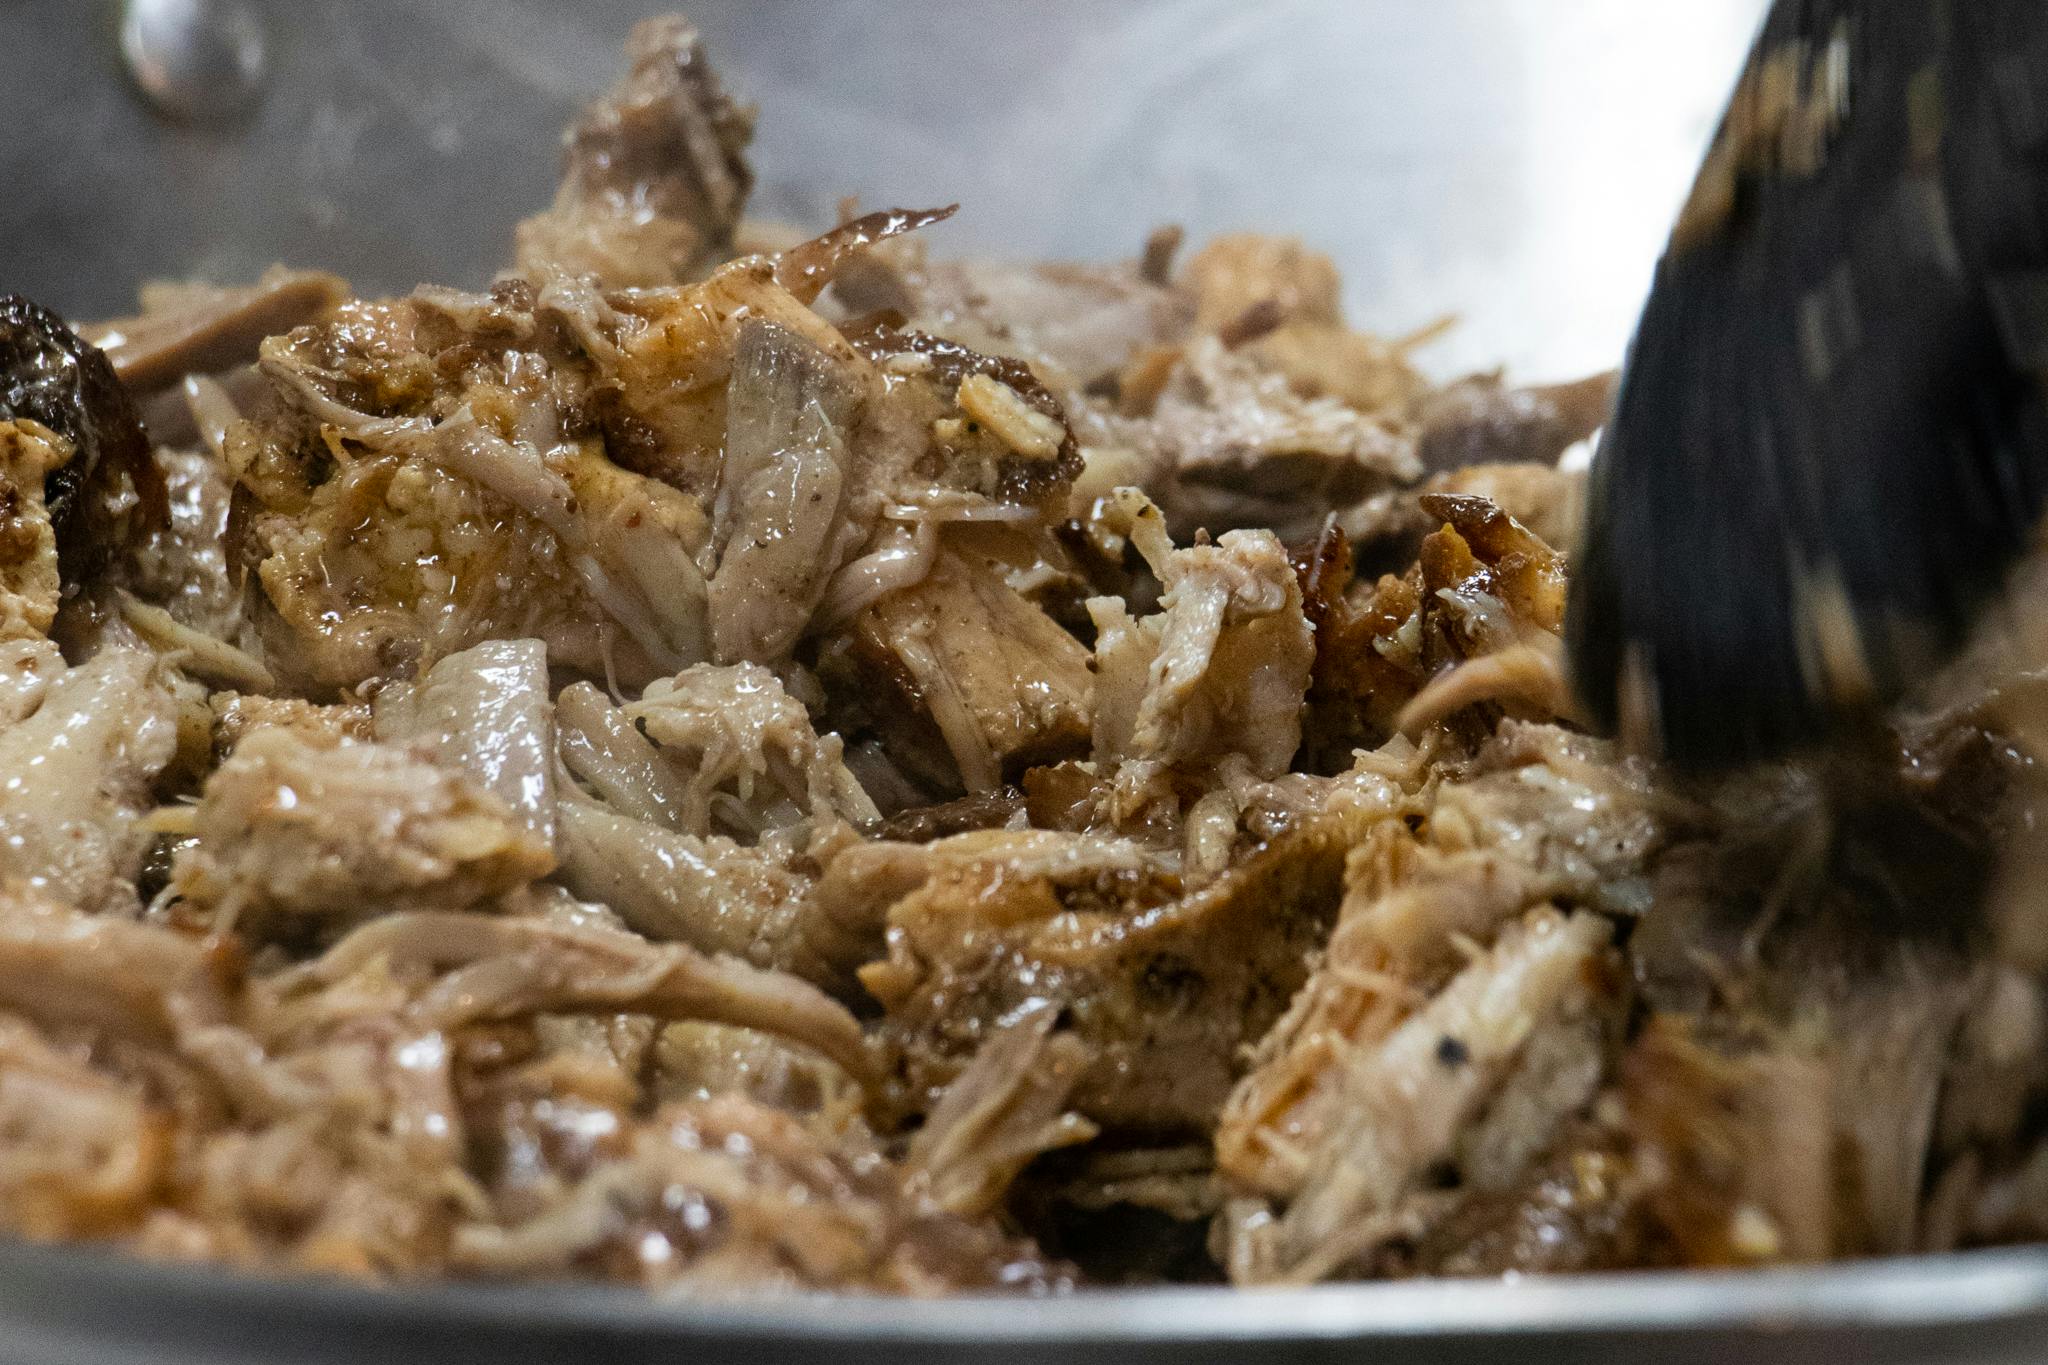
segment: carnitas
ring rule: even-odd
[[[331,275],[281,269],[246,287],[152,286],[133,318],[77,328],[18,298],[0,305],[0,1226],[25,1238],[111,1242],[141,1255],[376,1278],[577,1276],[686,1292],[1061,1293],[1092,1282],[1309,1280],[1805,1261],[2048,1235],[2042,927],[1994,855],[2041,795],[2028,726],[2039,678],[1983,653],[1863,749],[1766,769],[1685,778],[1582,730],[1559,659],[1582,479],[1560,457],[1600,422],[1609,381],[1526,390],[1489,375],[1436,385],[1406,339],[1376,339],[1346,322],[1334,263],[1297,241],[1238,233],[1178,257],[1175,230],[1118,266],[954,262],[930,252],[949,209],[854,211],[812,238],[744,220],[752,113],[729,95],[685,21],[638,27],[623,81],[571,128],[561,189],[488,288],[356,299]]]

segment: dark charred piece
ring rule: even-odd
[[[133,400],[101,350],[85,342],[55,314],[18,295],[0,296],[0,417],[33,419],[72,443],[73,458],[47,477],[45,498],[58,533],[60,554],[68,579],[90,574],[107,551],[104,536],[120,529],[110,523],[129,519],[106,502],[105,491],[129,484],[140,501],[139,518],[144,523],[160,523],[166,511],[164,485],[150,457],[149,442]]]

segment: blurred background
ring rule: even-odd
[[[1439,373],[1503,364],[1525,379],[1562,378],[1617,363],[1655,259],[1763,8],[1757,0],[1014,0],[698,0],[688,5],[731,89],[760,106],[755,212],[809,226],[829,224],[843,194],[871,207],[962,201],[961,215],[932,234],[938,252],[1088,259],[1132,255],[1151,226],[1178,221],[1195,238],[1240,226],[1295,233],[1339,259],[1354,321],[1399,334],[1454,313],[1462,324],[1423,357]],[[255,28],[229,26],[254,92],[248,106],[218,122],[178,124],[153,113],[121,57],[122,5],[101,0],[0,0],[0,50],[11,58],[1,92],[0,284],[85,319],[128,311],[136,282],[151,275],[244,281],[273,261],[340,271],[362,292],[402,291],[423,280],[480,285],[509,254],[511,223],[550,197],[560,129],[578,101],[609,84],[630,22],[665,6],[645,0],[129,0],[153,21],[194,8],[245,6]]]

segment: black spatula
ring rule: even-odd
[[[1898,693],[1951,649],[2034,532],[2048,480],[2048,0],[1780,0],[1769,17],[1656,278],[1592,474],[1587,537],[1578,555],[1567,631],[1575,685],[1592,716],[1683,762],[1720,762],[1793,746]]]

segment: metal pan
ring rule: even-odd
[[[805,224],[826,222],[842,192],[871,204],[965,201],[937,249],[1083,258],[1128,254],[1154,224],[1295,231],[1339,257],[1355,319],[1393,333],[1456,312],[1464,324],[1431,358],[1441,371],[1505,362],[1533,379],[1604,368],[1618,359],[1656,253],[1760,10],[1759,0],[1277,0],[1254,7],[1227,0],[1020,0],[999,8],[930,0],[696,0],[689,4],[734,87],[762,103],[759,210]],[[1065,1300],[691,1302],[586,1286],[372,1288],[140,1263],[104,1253],[0,1244],[0,1365],[308,1365],[375,1360],[522,1365],[572,1361],[925,1362],[1284,1360],[1607,1362],[2034,1362],[2048,1355],[2048,1250],[1983,1253],[1772,1273],[1384,1284],[1244,1295],[1208,1290],[1089,1293]],[[510,223],[549,195],[558,130],[576,102],[609,81],[623,34],[646,0],[360,0],[314,5],[249,0],[263,35],[255,102],[216,121],[176,125],[152,112],[120,57],[116,4],[1,0],[0,282],[80,316],[118,314],[150,275],[244,280],[274,260],[341,270],[365,292],[482,282],[506,253]]]
[[[1401,334],[1453,313],[1462,323],[1429,357],[1444,371],[1507,365],[1527,380],[1573,378],[1617,363],[1662,244],[1762,12],[1762,0],[1158,0],[1003,0],[578,0],[176,0],[180,4],[246,6],[262,25],[261,77],[253,106],[215,122],[173,123],[155,115],[123,68],[118,21],[124,0],[1,0],[0,284],[82,318],[131,312],[136,281],[166,275],[243,281],[274,261],[338,271],[364,292],[406,291],[421,280],[478,287],[508,256],[512,223],[551,195],[560,130],[576,104],[612,80],[631,20],[655,9],[686,9],[734,90],[759,104],[756,212],[822,227],[846,193],[870,206],[962,202],[962,213],[931,236],[935,251],[1084,259],[1133,255],[1151,227],[1180,221],[1193,237],[1247,227],[1299,234],[1339,259],[1357,322]]]
[[[1370,1361],[1377,1365],[1455,1365],[1511,1361],[1527,1365],[1756,1365],[1764,1361],[1918,1365],[2035,1365],[2048,1341],[2048,1250],[1983,1252],[1763,1273],[1657,1274],[1493,1281],[1421,1281],[1246,1294],[1204,1289],[1092,1292],[1059,1301],[978,1298],[932,1301],[809,1298],[726,1303],[650,1298],[627,1290],[569,1285],[387,1289],[149,1264],[82,1251],[0,1247],[0,1365],[359,1365],[368,1360],[456,1365],[651,1365],[681,1361],[792,1365],[1000,1365],[1049,1361],[1157,1365],[1199,1361]]]

